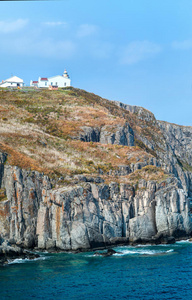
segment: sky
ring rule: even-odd
[[[110,100],[117,100],[127,104],[141,106],[153,112],[156,118],[181,125],[192,126],[192,0],[110,0],[99,0],[95,1],[85,0],[62,0],[58,1],[0,1],[0,81],[15,75],[23,79],[27,86],[31,80],[36,80],[40,77],[49,77],[62,74],[66,68],[72,81],[72,86],[92,92]]]

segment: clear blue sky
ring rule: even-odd
[[[62,74],[66,67],[72,80],[72,85],[97,94],[108,99],[118,100],[128,104],[142,106],[152,111],[158,119],[184,125],[192,125],[192,0],[186,0],[105,0],[64,0],[60,1],[0,1],[0,80],[8,78],[12,74],[23,78],[26,84],[29,85],[30,80],[37,80],[39,76],[46,77]]]

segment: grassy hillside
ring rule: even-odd
[[[36,170],[54,177],[61,177],[65,178],[66,175],[83,174],[90,174],[94,176],[98,175],[98,170],[103,171],[103,178],[107,181],[112,179],[113,170],[117,169],[118,165],[129,165],[133,163],[145,161],[156,155],[154,151],[145,146],[139,138],[141,135],[154,142],[158,138],[158,146],[161,142],[161,133],[154,123],[119,107],[112,102],[95,95],[82,90],[71,88],[55,91],[26,89],[20,90],[12,90],[0,89],[0,151],[8,153],[7,163],[31,170]],[[128,122],[134,131],[136,139],[136,145],[132,147],[108,144],[106,145],[98,143],[78,141],[77,137],[82,130],[80,126],[91,126],[98,127],[110,125],[112,129],[119,124],[122,125]],[[142,171],[137,177],[147,177],[151,179],[160,179],[166,176],[163,171],[158,168],[152,167],[150,169]],[[121,181],[133,181],[133,173],[123,178],[122,176]],[[111,169],[111,175],[107,174]],[[117,181],[121,180],[116,178]]]

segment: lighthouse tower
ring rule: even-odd
[[[63,74],[63,77],[68,78],[69,78],[69,76],[66,70],[66,68]]]

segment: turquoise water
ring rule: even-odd
[[[6,266],[0,268],[0,299],[82,299],[86,300],[91,299],[144,299],[148,300],[153,299],[192,299],[192,243],[186,242],[179,242],[173,245],[125,247],[113,248],[117,251],[121,251],[123,253],[109,257],[94,256],[93,253],[69,254],[42,254],[41,258],[34,261],[25,261],[17,260]]]

